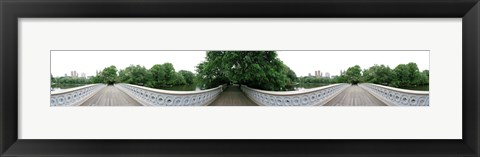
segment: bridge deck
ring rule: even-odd
[[[372,95],[367,91],[357,85],[352,85],[344,90],[331,100],[324,105],[325,106],[387,106],[387,105]]]
[[[141,106],[141,104],[119,89],[117,87],[113,86],[107,86],[102,89],[96,93],[93,97],[89,98],[86,102],[83,103],[79,106]]]
[[[257,104],[252,101],[241,91],[240,87],[236,86],[229,86],[226,90],[221,93],[216,100],[209,105],[210,106],[258,106]]]

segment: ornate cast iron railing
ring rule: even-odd
[[[89,85],[78,87],[68,89],[60,91],[52,91],[51,94],[50,100],[51,106],[75,106],[79,105],[84,102],[89,98],[92,96],[101,89],[107,85],[101,84],[92,84],[90,85]]]
[[[319,106],[323,105],[337,95],[347,87],[351,84],[347,84],[341,83],[343,84],[335,84],[316,88],[308,89],[300,91],[267,91],[255,89],[248,87],[244,85],[241,86],[242,91],[252,100],[259,105],[266,106]]]
[[[222,86],[210,89],[198,91],[173,91],[156,89],[140,86],[129,84],[116,84],[115,86],[122,90],[133,98],[140,102],[142,104],[146,106],[204,106],[208,105],[214,101],[222,91]]]
[[[377,98],[379,99],[388,105],[393,106],[429,106],[429,91],[419,91],[400,89],[381,85],[368,83],[363,83],[358,85],[368,91]]]

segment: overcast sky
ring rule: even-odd
[[[148,69],[155,64],[162,64],[166,62],[172,63],[176,71],[182,70],[195,71],[195,66],[205,59],[205,51],[51,51],[51,71],[54,76],[64,76],[66,73],[69,77],[71,71],[76,70],[79,76],[84,72],[88,76],[95,76],[96,70],[100,70],[111,65],[115,65],[119,69],[123,69],[132,64],[145,66]],[[429,51],[277,51],[279,58],[299,76],[307,76],[310,72],[313,76],[316,70],[322,71],[322,73],[329,72],[331,76],[340,74],[340,70],[345,70],[350,66],[359,65],[363,69],[367,68],[376,64],[384,64],[390,66],[392,69],[399,64],[405,64],[409,62],[415,62],[421,71],[429,69]]]

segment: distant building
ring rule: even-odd
[[[315,72],[315,76],[318,77],[322,77],[323,73],[319,70],[318,70],[316,71]]]
[[[71,77],[78,77],[78,73],[75,71],[71,71]]]
[[[86,74],[84,73],[82,73],[81,76],[82,78],[86,78]]]
[[[326,78],[330,78],[330,73],[326,72],[325,75]]]
[[[311,73],[308,73],[308,76],[312,76]]]

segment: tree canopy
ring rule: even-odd
[[[107,67],[102,71],[100,77],[101,75],[101,80],[102,80],[104,81],[102,82],[110,85],[115,83],[117,78],[117,69],[116,67],[112,65],[113,66]]]
[[[382,64],[380,65],[375,64],[375,65],[363,71],[363,80],[364,82],[368,82],[378,84],[388,85],[392,80],[394,74],[391,68]]]
[[[175,69],[171,63],[165,63],[161,64],[155,64],[149,69],[139,65],[131,65],[123,69],[117,70],[115,66],[111,66],[106,68],[101,71],[95,76],[91,77],[87,82],[94,83],[105,83],[109,84],[120,83],[126,83],[155,88],[169,87],[177,85],[188,85],[195,84],[195,74],[189,71],[183,70],[176,72]],[[79,79],[70,77],[64,77],[70,80],[75,79],[76,82]],[[52,80],[56,80],[53,77]]]
[[[345,74],[345,76],[348,82],[354,84],[355,84],[359,83],[362,76],[361,71],[361,69],[359,65],[354,65],[356,66],[350,67],[348,68]]]
[[[349,67],[346,72],[341,72],[341,75],[334,78],[336,83],[356,83],[363,82],[372,83],[390,86],[400,88],[405,88],[417,86],[428,85],[429,83],[429,70],[425,70],[420,72],[416,63],[411,62],[407,64],[399,64],[393,69],[387,66],[383,65],[375,65],[364,70],[360,73],[360,67],[356,65],[357,66]]]
[[[206,60],[197,66],[198,80],[209,88],[212,87],[227,83],[236,83],[246,85],[254,88],[268,90],[286,90],[286,86],[297,79],[295,73],[279,59],[277,57],[277,53],[274,51],[208,51],[207,53]]]

